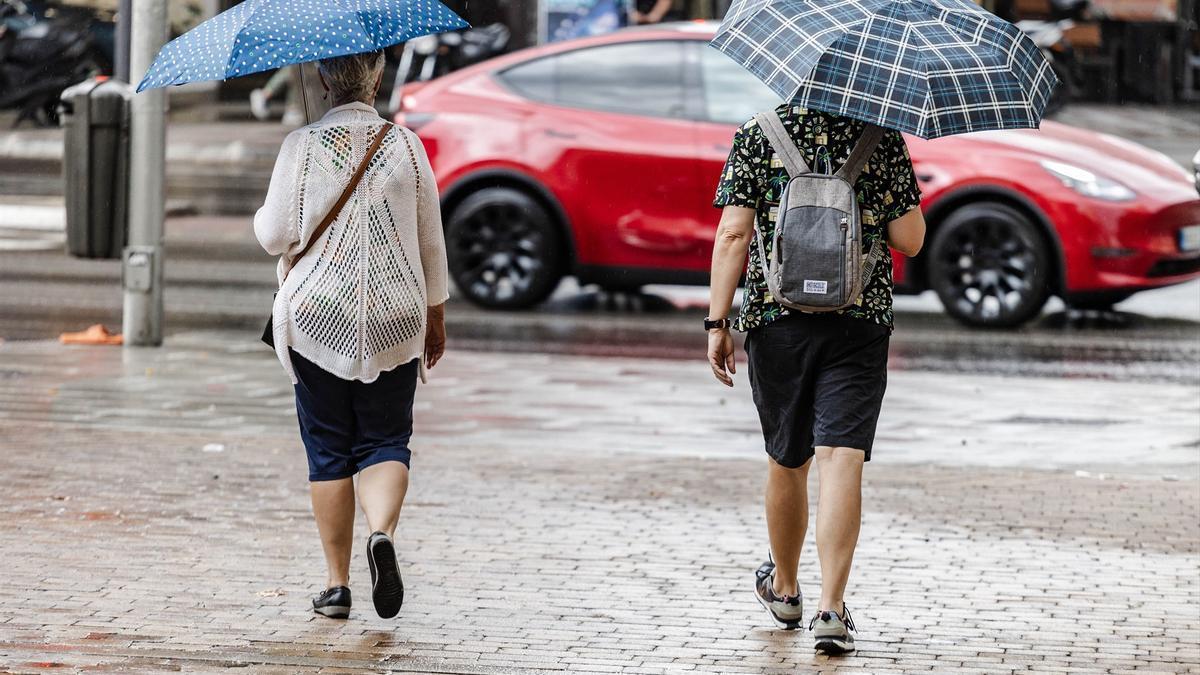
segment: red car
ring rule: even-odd
[[[706,44],[717,26],[711,23],[687,23],[626,30],[600,37],[541,46],[500,57],[432,81],[406,86],[396,121],[413,129],[424,141],[441,189],[451,272],[462,295],[482,307],[521,308],[540,303],[567,274],[609,288],[630,289],[651,283],[706,284],[718,212],[710,203],[737,124],[780,102],[762,83]],[[1012,326],[1033,317],[1052,293],[1077,306],[1109,306],[1139,290],[1178,283],[1200,276],[1200,203],[1190,175],[1166,157],[1117,138],[1047,122],[1040,131],[989,132],[930,141],[907,139],[924,195],[923,208],[931,230],[923,254],[913,259],[896,258],[897,292],[937,291],[949,314],[972,325]]]

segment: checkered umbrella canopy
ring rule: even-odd
[[[1056,81],[1049,63],[1029,39],[1013,25],[998,18],[968,0],[736,0],[710,44],[749,70],[784,98],[795,104],[845,115],[928,138],[985,130],[1037,127]]]

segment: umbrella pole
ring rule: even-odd
[[[304,81],[304,64],[301,63],[296,66],[299,71],[299,83],[302,99],[302,104],[304,108],[305,124],[306,126],[311,123],[307,94],[307,87]]]

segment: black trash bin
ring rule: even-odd
[[[128,222],[127,213],[129,154],[129,103],[134,91],[130,84],[106,79],[90,79],[63,91],[60,110],[64,133],[63,169],[66,216],[67,251],[70,255],[83,258],[120,259],[126,242]]]

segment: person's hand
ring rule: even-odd
[[[428,312],[424,351],[425,364],[427,369],[432,369],[443,355],[445,350],[446,334],[444,319],[444,305],[439,305],[435,307],[430,307]]]
[[[647,23],[647,16],[644,14],[636,10],[635,10],[630,13],[630,20],[633,25],[641,25]]]
[[[736,373],[734,350],[734,341],[728,328],[723,329],[715,329],[708,331],[708,359],[714,375],[717,380],[729,387],[733,386],[732,374]]]

